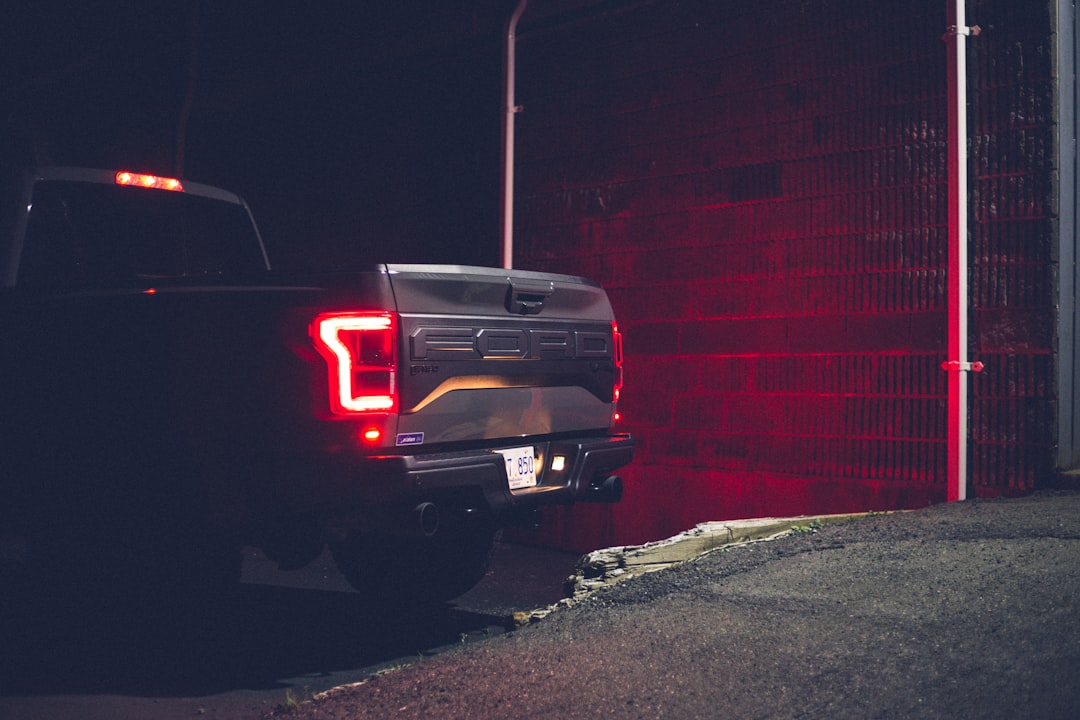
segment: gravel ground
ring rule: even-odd
[[[470,645],[276,711],[272,716],[302,719],[445,718],[1080,718],[1080,492],[1048,492],[1017,500],[970,501],[905,513],[870,517],[762,543],[713,552],[689,562],[616,585],[511,634]]]

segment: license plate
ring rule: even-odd
[[[514,490],[527,487],[531,487],[537,485],[534,451],[532,446],[500,450],[498,452],[503,456],[510,489]]]

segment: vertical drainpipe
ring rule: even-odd
[[[1057,36],[1058,90],[1060,98],[1057,110],[1057,162],[1060,169],[1058,195],[1059,210],[1058,215],[1059,280],[1058,297],[1058,377],[1057,381],[1059,442],[1057,467],[1062,470],[1075,470],[1080,460],[1080,428],[1077,421],[1080,416],[1080,384],[1074,381],[1077,371],[1077,289],[1080,285],[1080,272],[1075,244],[1080,206],[1077,191],[1077,39],[1080,35],[1075,4],[1067,0],[1057,0]]]
[[[503,161],[501,182],[502,198],[500,221],[502,267],[509,270],[513,265],[513,204],[514,182],[514,126],[516,113],[520,112],[521,107],[515,104],[515,91],[516,27],[528,0],[519,0],[516,8],[507,23],[504,38],[502,125]]]
[[[966,36],[979,34],[979,27],[968,28],[965,23],[965,0],[947,0],[949,6],[947,12],[948,29],[943,39],[949,43],[948,62],[948,199],[949,207],[948,230],[948,356],[942,366],[948,375],[947,426],[947,498],[950,502],[966,500],[967,478],[968,403],[967,390],[968,371],[982,371],[982,363],[970,363],[967,358],[968,312],[967,140],[966,97]]]

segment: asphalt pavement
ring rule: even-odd
[[[687,559],[672,558],[670,543],[663,551],[675,564],[583,593],[513,632],[458,647],[279,708],[270,716],[296,719],[429,718],[1079,718],[1080,709],[1080,492],[1055,490],[1020,499],[972,500],[909,512],[848,518],[832,523],[809,518],[784,537],[743,542],[734,535],[706,550],[694,545]],[[609,576],[627,575],[632,552],[620,548],[599,564]]]
[[[372,608],[341,576],[328,552],[303,569],[285,572],[252,547],[244,551],[243,580],[225,617],[199,618],[200,638],[172,627],[158,609],[140,612],[140,599],[118,605],[87,598],[81,588],[49,577],[40,583],[17,544],[0,544],[0,720],[186,720],[190,718],[256,718],[327,689],[346,685],[441,652],[513,630],[515,612],[547,607],[563,598],[564,582],[580,560],[579,555],[517,544],[498,546],[492,569],[477,587],[444,607],[425,609]]]

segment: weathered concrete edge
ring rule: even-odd
[[[882,513],[865,512],[858,513],[751,519],[702,523],[673,537],[641,545],[611,547],[589,553],[579,561],[576,573],[566,580],[567,598],[549,607],[526,612],[514,612],[514,623],[519,626],[543,618],[555,610],[571,605],[594,591],[638,576],[692,560],[713,551],[752,542],[769,540],[799,532],[812,532],[822,526],[850,521]]]
[[[798,532],[812,532],[825,525],[846,522],[875,515],[888,514],[883,512],[750,519],[702,523],[673,537],[641,545],[612,547],[595,551],[586,555],[579,561],[576,573],[565,580],[569,597],[545,608],[513,613],[512,622],[517,628],[540,620],[559,609],[571,606],[598,589],[700,557],[710,552],[754,542],[771,540]],[[320,702],[338,694],[369,683],[371,677],[357,682],[335,687],[314,695],[310,701]],[[393,666],[375,673],[373,678],[396,670],[403,666]]]

